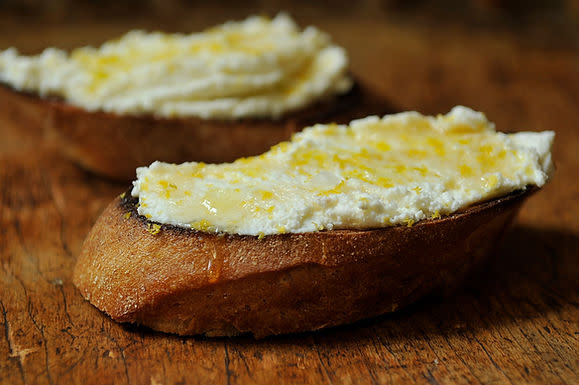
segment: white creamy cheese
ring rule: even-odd
[[[13,48],[0,52],[0,81],[18,90],[36,93],[43,97],[53,95],[91,111],[100,110],[122,114],[151,114],[162,117],[178,117],[195,116],[207,119],[231,119],[255,117],[276,118],[330,96],[347,92],[353,84],[348,74],[348,59],[344,49],[333,44],[329,36],[313,27],[307,27],[302,32],[289,16],[281,14],[271,20],[261,17],[252,17],[240,22],[229,22],[201,33],[186,35],[132,31],[119,39],[107,42],[99,48],[87,47],[77,49],[69,53],[51,48],[36,56],[22,56]]]
[[[315,125],[294,136],[291,141],[278,144],[265,154],[225,164],[184,163],[180,165],[155,162],[148,167],[138,168],[132,195],[139,198],[138,212],[153,221],[206,231],[254,235],[309,232],[327,229],[353,229],[382,227],[400,224],[411,225],[417,221],[449,214],[475,203],[507,194],[530,185],[542,186],[553,172],[550,151],[554,132],[504,134],[495,131],[492,123],[481,113],[460,106],[443,116],[431,117],[412,112],[355,120],[349,125]]]

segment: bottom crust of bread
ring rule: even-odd
[[[289,139],[292,134],[311,124],[331,121],[343,123],[372,114],[385,114],[390,109],[382,98],[365,86],[356,85],[349,93],[318,102],[308,108],[290,113],[279,119],[243,119],[231,121],[217,120],[206,120],[194,117],[184,118],[158,118],[151,116],[139,116],[121,115],[99,111],[91,112],[56,99],[43,99],[37,96],[16,91],[0,83],[0,120],[13,130],[28,132],[89,171],[112,179],[127,181],[134,179],[136,167],[147,166],[156,160],[174,163],[189,161],[202,161],[208,163],[230,162],[240,157],[261,154],[277,143]]]
[[[420,221],[411,227],[399,226],[368,230],[336,230],[311,233],[272,235],[263,237],[206,233],[150,222],[136,212],[136,200],[127,194],[114,200],[99,218],[84,242],[73,276],[74,282],[85,298],[116,321],[141,324],[160,331],[185,335],[229,336],[244,333],[251,333],[258,338],[270,335],[313,330],[351,322],[393,311],[438,288],[453,286],[490,255],[531,189],[477,205],[461,212],[440,219]]]

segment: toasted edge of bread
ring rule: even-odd
[[[136,200],[127,193],[110,204],[97,221],[84,242],[73,276],[74,282],[84,297],[116,321],[138,323],[160,331],[185,335],[203,334],[211,336],[226,336],[249,332],[258,338],[270,335],[313,330],[351,322],[396,310],[437,288],[453,286],[491,254],[503,232],[514,217],[523,200],[534,190],[528,189],[497,199],[475,205],[461,212],[439,219],[424,220],[410,227],[402,226],[365,230],[336,230],[294,234],[270,235],[260,238],[253,236],[207,233],[148,221],[136,213]]]
[[[326,122],[346,123],[353,119],[372,114],[385,114],[388,108],[380,98],[366,87],[354,86],[350,92],[321,101],[301,110],[290,113],[277,120],[271,119],[209,120],[194,117],[180,118],[159,118],[148,115],[141,116],[121,115],[99,111],[90,112],[57,99],[45,98],[17,91],[0,84],[0,115],[0,120],[11,121],[14,129],[35,132],[45,140],[51,147],[90,171],[116,180],[127,181],[134,179],[136,167],[148,165],[156,160],[174,163],[189,161],[202,161],[208,163],[230,162],[240,157],[262,154],[275,144],[290,138],[292,134],[311,124]]]

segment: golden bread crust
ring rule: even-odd
[[[275,144],[290,138],[292,134],[311,124],[332,121],[342,123],[371,114],[382,114],[389,112],[384,102],[366,87],[356,86],[347,94],[319,102],[305,109],[291,113],[278,120],[268,119],[248,119],[231,121],[207,120],[193,117],[168,119],[149,116],[120,115],[99,111],[91,112],[55,99],[46,99],[13,90],[0,84],[0,114],[11,115],[3,118],[14,121],[14,126],[20,129],[38,131],[51,146],[88,170],[113,179],[128,181],[134,179],[136,167],[148,165],[156,160],[174,163],[189,161],[202,161],[208,163],[230,162],[240,157],[262,154]]]
[[[270,235],[260,239],[250,236],[205,233],[171,226],[153,224],[136,213],[135,200],[127,197],[115,199],[102,214],[85,240],[73,276],[74,282],[84,297],[117,321],[139,323],[161,331],[180,334],[230,335],[249,332],[259,338],[268,335],[319,329],[389,312],[413,301],[436,288],[453,285],[488,256],[525,198],[530,194],[528,190],[474,206],[462,212],[440,219],[422,221],[411,227],[401,226],[369,230],[338,230],[296,234]]]

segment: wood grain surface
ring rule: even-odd
[[[445,112],[458,103],[483,111],[504,131],[553,129],[557,132],[554,154],[557,170],[552,182],[528,201],[515,224],[487,268],[455,292],[442,296],[432,296],[393,314],[319,332],[255,340],[249,337],[224,339],[184,338],[156,333],[143,328],[116,324],[83,300],[71,282],[71,272],[84,237],[108,201],[128,187],[94,177],[46,149],[38,135],[0,121],[0,384],[291,384],[382,384],[405,383],[444,384],[579,384],[579,49],[578,35],[555,23],[493,26],[408,17],[324,17],[306,10],[296,13],[301,23],[317,23],[349,50],[355,73],[375,85],[397,110],[415,109],[427,113]],[[162,28],[187,31],[243,14],[238,8],[226,15],[209,12],[207,18],[183,15],[170,21],[144,18],[108,21],[88,19],[82,22],[23,24],[0,15],[0,49],[15,45],[29,53],[49,45],[66,47],[103,41],[130,28]]]

